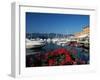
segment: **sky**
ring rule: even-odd
[[[52,33],[67,34],[74,34],[74,33],[82,31],[82,28],[89,25],[89,15],[82,15],[76,14],[78,15],[72,14],[60,14],[56,13],[58,14],[48,13],[40,13],[26,12],[26,32],[29,33]]]

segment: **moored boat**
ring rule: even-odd
[[[47,44],[43,41],[37,40],[32,40],[26,39],[26,47],[27,49],[32,48],[40,48],[46,45]]]

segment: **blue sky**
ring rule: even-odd
[[[44,32],[49,33],[53,33],[68,34],[72,34],[78,32],[80,32],[84,26],[89,25],[89,15],[83,15],[67,14],[58,14],[44,13],[40,13],[26,12],[26,32],[29,33],[39,33],[37,32],[43,33],[41,32],[45,33]]]

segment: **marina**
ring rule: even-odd
[[[66,41],[66,40],[62,39],[59,40],[59,39],[52,39],[52,40],[48,41],[48,39],[47,40],[42,40],[41,38],[40,41],[38,40],[37,43],[35,42],[35,43],[33,41],[31,43],[32,46],[31,47],[26,47],[27,49],[26,49],[26,60],[27,60],[26,62],[27,62],[27,65],[25,66],[30,67],[33,66],[33,64],[34,64],[34,66],[47,66],[47,64],[46,65],[42,65],[42,62],[41,61],[43,60],[44,58],[41,57],[41,56],[44,56],[50,52],[53,52],[54,50],[57,50],[57,49],[65,49],[69,51],[69,55],[73,55],[73,57],[76,57],[78,60],[83,61],[82,63],[79,63],[79,64],[89,64],[89,49],[86,49],[84,47],[79,46],[79,44],[74,41]],[[36,62],[36,65],[35,65],[35,63],[34,63],[35,61],[34,59],[36,59],[36,58],[32,58],[32,57],[35,57],[36,55],[42,55],[40,56],[40,61]],[[31,61],[32,61],[31,64],[29,63],[31,58]],[[41,64],[37,65],[39,63],[41,62]],[[29,46],[29,45],[26,45],[26,46]],[[34,41],[36,41],[35,39]],[[75,62],[73,63],[74,64]],[[58,44],[58,43],[60,43]],[[32,63],[33,62],[33,64]],[[63,41],[62,40],[63,40]],[[34,44],[33,44],[34,43]],[[38,46],[38,47],[37,47]],[[84,63],[83,63],[84,62]],[[78,63],[77,64],[78,64]]]
[[[47,13],[36,13],[26,12],[26,35],[25,46],[26,58],[25,58],[26,63],[26,67],[38,67],[47,66],[51,66],[74,65],[86,65],[90,64],[90,21],[90,17],[89,15],[69,14],[65,14]]]

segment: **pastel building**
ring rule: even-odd
[[[89,39],[89,37],[90,31],[89,26],[84,26],[86,27],[83,27],[82,31],[75,33],[74,36],[75,39],[80,40],[86,38],[84,39]]]

